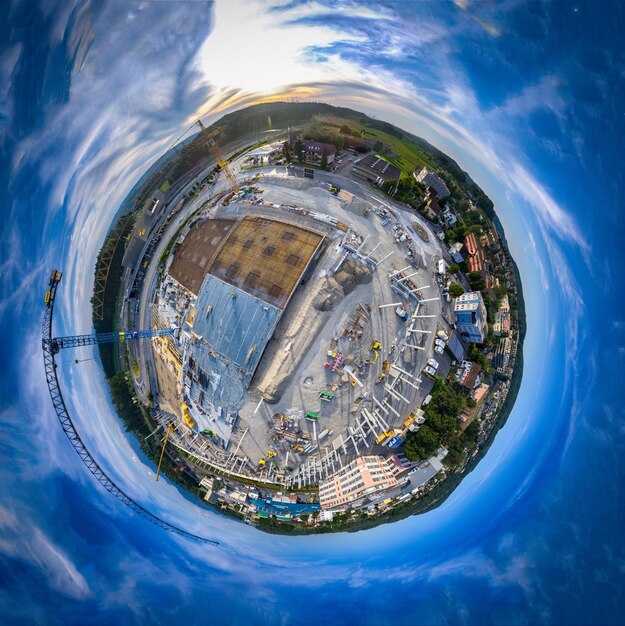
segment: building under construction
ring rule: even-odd
[[[182,387],[185,397],[200,426],[214,430],[226,443],[236,421],[238,410],[267,344],[271,338],[278,322],[297,287],[311,271],[321,253],[324,236],[316,231],[286,222],[253,215],[247,215],[239,220],[207,220],[196,225],[187,235],[175,254],[169,274],[197,297],[193,316],[187,317],[188,336],[184,350]]]

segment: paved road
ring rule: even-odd
[[[182,209],[162,234],[161,239],[154,250],[144,277],[138,298],[140,303],[137,319],[137,328],[150,328],[152,320],[152,302],[157,283],[157,271],[160,258],[170,240],[183,223],[191,214],[212,197],[228,190],[229,186],[225,176],[220,173],[214,185],[208,185],[199,192],[197,196]],[[137,390],[142,401],[147,404],[149,389],[157,390],[157,384],[151,349],[149,342],[139,342],[135,347],[135,356],[139,364],[140,374],[136,381]],[[156,232],[168,214],[171,207],[176,207],[195,181],[204,179],[215,166],[217,161],[213,160],[198,170],[193,178],[185,177],[186,181],[168,202],[152,231]],[[245,147],[252,141],[248,136],[223,148],[224,154],[232,154]],[[278,135],[274,130],[259,136],[258,141]],[[132,280],[126,285],[125,298],[129,296],[129,289],[139,268],[135,268]],[[241,159],[238,159],[233,168],[236,174],[241,174],[240,165]],[[149,385],[145,384],[149,379]]]

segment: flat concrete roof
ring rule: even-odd
[[[323,239],[323,234],[287,222],[270,219],[255,215],[247,215],[237,222],[224,239],[209,268],[209,272],[224,281],[280,309],[284,308]]]

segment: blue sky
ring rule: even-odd
[[[75,619],[105,608],[133,621],[150,602],[165,609],[147,614],[154,624],[180,604],[179,616],[200,616],[195,594],[218,593],[232,606],[231,620],[291,621],[300,602],[315,603],[323,622],[344,603],[355,611],[370,606],[369,617],[394,616],[397,623],[410,614],[402,602],[391,608],[383,594],[407,589],[421,599],[420,621],[480,621],[476,598],[500,607],[492,621],[505,621],[515,606],[538,619],[558,614],[541,592],[546,571],[539,542],[551,533],[540,514],[547,501],[561,502],[561,472],[574,472],[581,440],[591,432],[589,394],[611,379],[597,381],[595,365],[607,357],[587,319],[602,318],[622,363],[624,310],[611,296],[618,277],[609,245],[623,235],[622,213],[614,199],[623,187],[623,168],[614,168],[622,130],[622,47],[617,44],[623,9],[614,4],[608,25],[585,3],[531,4],[507,1],[496,5],[459,1],[455,3],[134,3],[42,5],[31,14],[14,7],[0,58],[0,113],[7,205],[0,250],[0,315],[6,329],[0,347],[15,363],[2,379],[2,448],[10,462],[0,469],[4,495],[0,507],[0,554],[9,595],[0,596],[8,615],[44,616],[46,605],[72,610]],[[63,383],[80,431],[103,466],[146,507],[195,533],[218,537],[224,546],[216,551],[187,544],[143,523],[101,492],[70,449],[51,410],[40,367],[39,299],[49,268],[61,264],[64,273],[56,332],[88,332],[93,269],[97,252],[119,204],[142,173],[200,114],[206,123],[242,104],[287,97],[320,100],[353,107],[422,136],[457,160],[494,201],[522,275],[528,319],[523,386],[513,414],[486,457],[443,507],[429,514],[364,533],[294,539],[271,537],[199,509],[164,480],[154,489],[153,472],[119,426],[96,362],[63,368]],[[459,583],[467,590],[445,616],[440,604]],[[576,557],[570,548],[561,566],[572,576]],[[228,614],[209,606],[213,618],[228,621]],[[612,429],[619,410],[605,406]],[[383,597],[371,597],[375,583],[382,585]],[[572,521],[571,503],[559,508]],[[232,45],[233,31],[246,45]],[[29,576],[42,587],[32,593]]]

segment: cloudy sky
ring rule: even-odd
[[[142,617],[157,624],[164,615],[236,620],[292,621],[299,603],[314,602],[322,619],[334,616],[341,602],[354,612],[365,606],[373,622],[386,614],[398,621],[408,615],[406,606],[372,598],[371,588],[405,592],[420,584],[420,621],[480,621],[477,601],[502,597],[501,622],[516,605],[536,619],[558,614],[544,590],[543,545],[553,537],[544,517],[548,503],[562,498],[555,468],[569,467],[588,423],[589,395],[597,383],[594,365],[602,354],[587,323],[615,279],[608,250],[623,231],[614,198],[623,187],[623,168],[612,167],[617,137],[623,137],[621,51],[616,43],[621,14],[605,25],[587,4],[388,2],[235,2],[145,2],[12,4],[0,36],[0,128],[5,217],[0,227],[0,313],[5,331],[0,343],[7,364],[0,386],[2,393],[3,500],[0,504],[0,552],[6,592],[0,592],[7,615],[45,621],[50,606],[79,621],[105,608],[121,620]],[[57,321],[58,334],[89,331],[93,269],[97,253],[118,206],[147,167],[200,116],[207,123],[244,104],[291,98],[345,105],[393,123],[424,138],[454,158],[493,199],[521,272],[527,307],[526,372],[515,411],[486,458],[443,507],[427,515],[356,535],[290,539],[269,537],[198,508],[164,480],[155,491],[152,470],[123,431],[109,403],[105,382],[95,361],[73,370],[70,357],[63,364],[63,385],[80,433],[105,469],[146,507],[187,529],[222,541],[219,550],[206,550],[148,528],[99,489],[66,442],[50,406],[40,366],[39,299],[49,267],[62,266],[65,272]],[[558,572],[573,589],[583,587],[584,579],[569,580],[576,557],[570,540]],[[197,594],[219,593],[232,610],[197,604]],[[437,610],[460,583],[465,590],[445,620]],[[623,346],[622,311],[612,308],[611,328],[616,345]],[[578,519],[566,532],[574,537],[586,526]],[[587,210],[587,189],[602,215]]]

